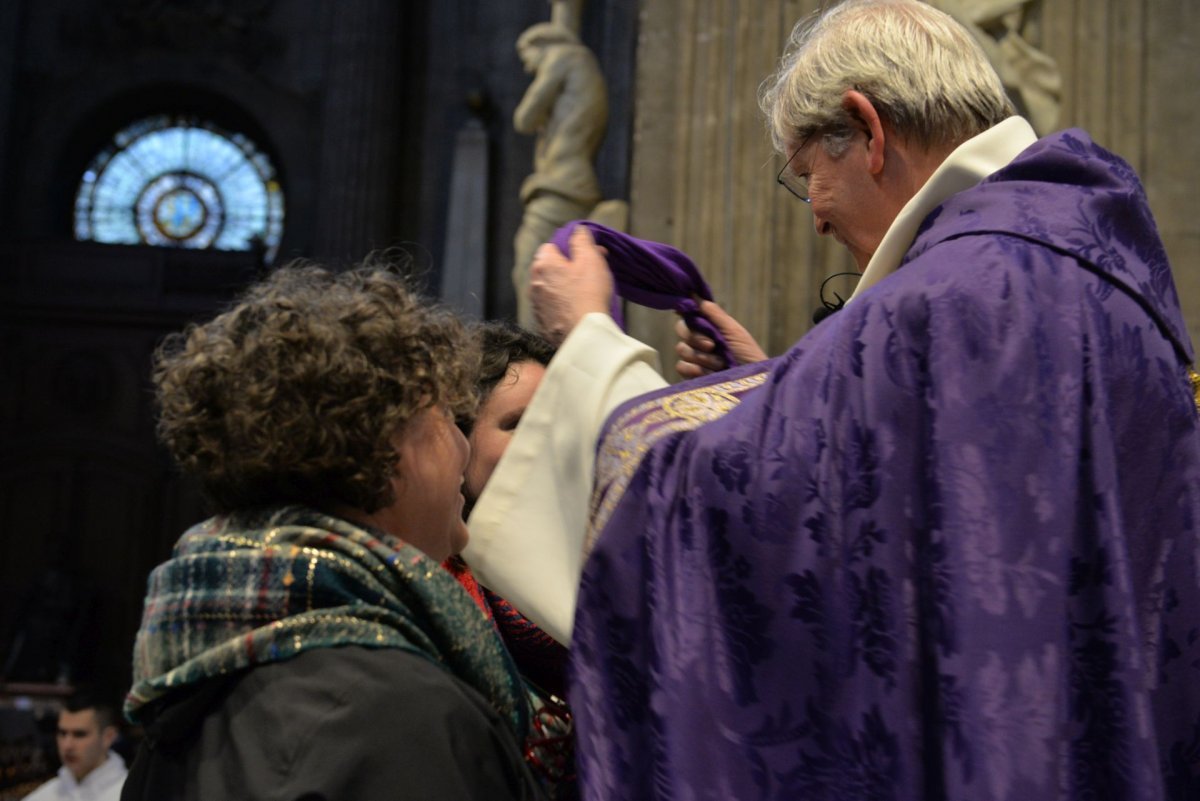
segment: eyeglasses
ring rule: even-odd
[[[812,203],[808,193],[808,176],[798,174],[788,169],[792,162],[807,143],[807,138],[791,155],[777,176],[777,183],[783,186],[794,196],[805,203]]]

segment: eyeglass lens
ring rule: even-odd
[[[777,182],[782,185],[793,195],[804,202],[811,202],[808,193],[808,177],[800,175],[790,169],[793,161],[804,145],[794,151],[777,176]]]

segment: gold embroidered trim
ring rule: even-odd
[[[730,381],[688,390],[647,401],[628,409],[610,426],[598,450],[595,487],[592,496],[588,529],[584,545],[584,558],[590,553],[599,534],[603,530],[650,447],[658,441],[675,432],[691,430],[718,419],[740,404],[741,395],[764,384],[769,374],[765,371]]]

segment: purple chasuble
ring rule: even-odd
[[[569,245],[570,235],[578,224],[590,229],[596,243],[608,250],[607,261],[614,278],[615,292],[609,314],[624,331],[624,321],[619,299],[623,298],[646,307],[678,312],[691,329],[712,339],[716,345],[715,353],[732,366],[736,362],[723,336],[708,319],[699,313],[699,300],[713,300],[711,289],[690,257],[673,247],[665,244],[636,238],[591,221],[576,220],[558,229],[551,241],[565,255],[570,256]]]
[[[576,717],[580,777],[585,799],[803,799],[807,801],[1046,801],[1199,799],[1200,791],[1200,432],[1187,368],[1193,356],[1167,261],[1138,180],[1129,166],[1075,129],[1043,139],[983,183],[951,198],[926,219],[900,269],[803,337],[786,355],[638,397],[614,411],[600,439],[594,509],[598,539],[584,569],[573,635],[570,698]]]

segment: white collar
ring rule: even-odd
[[[887,231],[869,262],[850,300],[895,271],[911,245],[919,226],[932,210],[952,196],[973,186],[1008,164],[1038,139],[1035,132],[1024,118],[1013,116],[959,145],[939,166],[921,188],[901,210]]]

